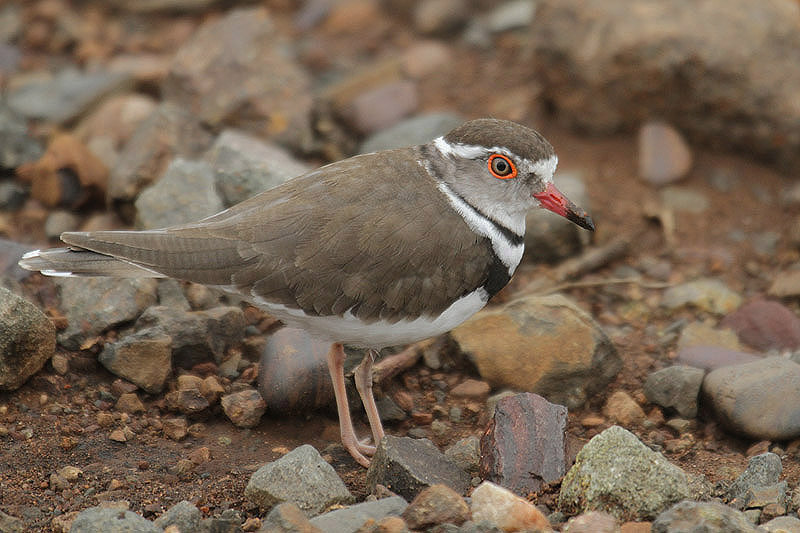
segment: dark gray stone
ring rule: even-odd
[[[675,409],[682,417],[693,418],[697,415],[699,393],[705,373],[702,369],[686,366],[677,365],[662,369],[652,373],[648,376],[643,389],[647,400],[663,407]]]
[[[782,464],[779,456],[773,453],[768,452],[750,458],[746,469],[734,482],[730,487],[727,494],[733,506],[740,509],[745,507],[747,492],[755,487],[761,487],[768,486],[778,483],[782,469]]]
[[[365,502],[329,512],[311,519],[310,523],[326,533],[356,533],[369,519],[377,522],[386,516],[400,516],[407,506],[406,500],[399,496],[391,497],[369,502]]]
[[[294,503],[286,502],[275,506],[264,519],[258,533],[324,533],[321,529],[311,524],[307,517],[303,513]]]
[[[451,446],[445,450],[445,456],[457,465],[457,466],[471,475],[477,475],[480,467],[480,440],[474,436],[469,436],[459,440]]]
[[[217,138],[214,144],[205,156],[205,160],[213,167],[216,185],[226,206],[231,206],[259,193],[279,185],[310,170],[310,166],[297,160],[287,151],[280,147],[263,141],[249,134],[235,130],[225,130]]]
[[[157,283],[155,279],[70,278],[54,280],[60,289],[62,309],[68,321],[67,328],[57,334],[58,342],[67,349],[78,350],[82,343],[119,324],[133,321],[148,307],[156,303],[156,291]]]
[[[162,176],[156,183],[142,191],[135,202],[136,212],[136,224],[139,229],[156,229],[199,220],[217,213],[223,209],[224,205],[215,188],[214,172],[211,166],[204,162],[176,158],[170,164]]]
[[[222,306],[200,311],[183,311],[162,306],[153,306],[146,310],[136,322],[136,329],[141,332],[146,330],[153,334],[160,333],[172,337],[172,346],[173,364],[177,367],[190,368],[196,364],[212,359],[219,364],[223,360],[226,350],[242,341],[246,327],[244,315],[240,308],[231,306]]]
[[[567,417],[567,407],[550,403],[542,397],[531,393],[521,393],[498,402],[488,428],[481,438],[480,471],[482,479],[492,481],[522,496],[541,490],[544,484],[558,480],[566,473],[565,436]]]
[[[162,533],[163,529],[131,511],[98,507],[92,507],[79,513],[70,527],[70,533]]]
[[[747,518],[743,513],[717,502],[704,502],[682,501],[659,515],[652,524],[651,533],[692,533],[696,532],[711,533],[758,533],[757,529]]]
[[[0,286],[0,390],[16,390],[32,375],[41,369],[55,352],[55,327],[48,317],[30,302]]]
[[[691,491],[686,474],[679,468],[671,464],[660,454],[650,449],[638,440],[637,436],[618,426],[612,426],[590,440],[577,455],[576,462],[563,479],[559,499],[559,509],[568,514],[576,514],[593,510],[608,512],[621,520],[650,520],[674,503],[690,497]]]
[[[324,461],[316,449],[309,445],[302,445],[280,458],[259,468],[251,477],[245,490],[245,497],[264,511],[280,503],[287,502],[294,503],[307,514],[313,516],[319,514],[331,505],[352,503],[353,497],[330,465]]]
[[[444,456],[432,442],[426,439],[414,439],[406,437],[398,437],[387,435],[380,442],[366,475],[367,486],[373,491],[378,483],[407,499],[412,499],[423,489],[437,483],[445,484],[463,495],[470,487],[470,476]]]
[[[39,142],[31,136],[26,119],[13,111],[4,103],[0,103],[0,168],[13,169],[24,163],[33,162],[40,158],[44,150]]]
[[[180,531],[196,531],[199,527],[202,515],[199,509],[190,502],[184,500],[171,507],[154,521],[154,525],[164,529],[171,525],[177,526]]]

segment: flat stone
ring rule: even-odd
[[[686,212],[696,214],[703,214],[708,210],[710,203],[706,195],[692,188],[675,186],[670,186],[660,190],[660,197],[661,201],[666,208],[679,212]]]
[[[195,389],[189,389],[187,390],[179,390],[168,393],[165,397],[166,402],[169,409],[180,412],[186,415],[197,415],[211,406],[206,397],[202,395],[200,391]]]
[[[747,518],[744,514],[732,508],[717,502],[704,502],[682,501],[659,515],[652,524],[651,533],[674,533],[678,531],[703,531],[717,533],[758,533],[757,529]]]
[[[51,320],[32,303],[4,288],[0,287],[0,390],[16,390],[31,376],[40,370],[55,351],[55,328]]]
[[[135,202],[136,214],[136,225],[138,229],[156,229],[199,220],[220,212],[225,206],[216,191],[213,168],[207,163],[176,158],[169,165],[159,180],[141,192]]]
[[[132,78],[124,73],[99,70],[89,73],[69,68],[61,71],[53,78],[33,81],[16,88],[8,95],[8,105],[16,112],[29,118],[62,124],[82,114],[95,105],[104,97],[114,92],[119,92],[126,89],[132,85]]]
[[[172,340],[169,336],[144,332],[125,336],[116,342],[106,344],[97,360],[111,372],[137,385],[146,391],[153,394],[161,392],[172,370],[171,358],[172,350]]]
[[[758,350],[766,351],[771,349],[782,350],[792,350],[800,348],[800,319],[789,308],[778,302],[756,299],[743,305],[737,310],[723,319],[720,325],[736,331],[741,341]]]
[[[649,401],[663,407],[673,409],[685,418],[693,418],[697,415],[698,405],[698,398],[705,373],[702,369],[689,366],[677,365],[659,370],[648,375],[643,388],[645,396]]]
[[[433,443],[426,439],[416,439],[387,435],[379,444],[366,475],[367,486],[373,491],[377,484],[384,485],[392,491],[408,499],[412,499],[423,489],[435,484],[445,484],[462,495],[470,488],[470,477],[443,455]]]
[[[711,278],[706,278],[688,282],[668,288],[662,295],[661,305],[672,310],[687,306],[692,306],[704,311],[720,315],[724,315],[733,311],[738,308],[742,301],[742,297],[730,289],[721,281]]]
[[[736,334],[733,330],[726,328],[719,328],[708,321],[697,321],[688,323],[681,331],[677,346],[678,350],[682,350],[694,346],[716,346],[729,349],[730,350],[741,351],[742,347]]]
[[[729,349],[717,346],[692,346],[679,351],[676,360],[677,363],[709,371],[726,366],[736,365],[744,363],[755,362],[763,357],[758,355]]]
[[[633,434],[618,426],[612,426],[590,440],[577,455],[575,463],[563,479],[559,499],[559,509],[568,514],[580,513],[593,510],[607,512],[622,520],[633,520],[652,519],[671,505],[690,496],[688,477],[681,469],[671,464],[660,454],[646,447]]]
[[[470,518],[470,510],[463,498],[449,487],[441,484],[435,484],[421,491],[412,501],[401,515],[409,528],[414,530],[445,523],[460,525]]]
[[[319,514],[332,505],[352,503],[353,497],[330,465],[322,459],[316,449],[309,445],[302,445],[278,459],[261,467],[252,475],[245,490],[245,496],[249,501],[263,510],[268,510],[280,503],[287,502],[295,503],[302,511],[311,516]]]
[[[639,174],[642,179],[654,185],[662,185],[674,182],[686,176],[692,165],[692,154],[684,138],[675,128],[668,124],[660,121],[649,121],[642,126],[639,131]]]
[[[418,106],[418,92],[416,83],[410,80],[400,80],[366,90],[354,97],[345,113],[349,121],[357,131],[363,134],[373,133],[394,125],[403,118],[411,114]]]
[[[800,270],[790,270],[778,272],[775,276],[768,291],[768,295],[780,298],[795,297],[800,295]]]
[[[704,401],[711,407],[717,419],[732,431],[759,440],[787,440],[800,436],[800,365],[782,357],[766,357],[755,362],[723,367],[709,373],[705,378],[702,389]]]
[[[395,516],[400,516],[409,503],[398,495],[373,501],[365,502],[329,512],[313,518],[310,521],[312,525],[327,533],[355,533],[367,522],[371,520],[377,522],[386,517]]]
[[[473,522],[478,523],[482,522],[498,528],[502,531],[551,531],[550,522],[535,506],[506,489],[488,481],[484,481],[473,491],[470,506]]]
[[[228,128],[220,134],[204,158],[214,169],[214,180],[226,207],[232,206],[261,192],[279,185],[294,177],[302,175],[311,170],[310,166],[296,159],[285,149],[244,132]]]
[[[450,391],[450,395],[456,398],[464,398],[484,400],[490,392],[490,388],[489,384],[483,381],[472,379],[468,379],[453,387]]]
[[[596,511],[591,511],[569,519],[564,529],[565,532],[572,533],[620,533],[620,527],[616,518],[609,514]]]
[[[769,533],[800,533],[800,519],[793,516],[780,516],[760,525]]]
[[[249,389],[222,396],[220,403],[226,415],[235,426],[242,428],[246,428],[255,427],[259,422],[266,409],[266,403],[259,393],[253,389]]]
[[[92,507],[82,511],[77,515],[70,528],[70,533],[107,533],[113,531],[131,533],[162,533],[163,529],[139,515],[127,510],[99,507]]]
[[[427,143],[440,136],[444,135],[465,121],[463,117],[450,113],[440,112],[438,113],[424,113],[402,120],[391,126],[380,130],[369,136],[362,144],[360,148],[360,153],[368,153],[382,150],[399,148]]]
[[[244,7],[230,10],[221,17],[210,19],[196,30],[175,54],[169,73],[161,88],[166,101],[173,102],[189,110],[203,122],[217,129],[227,126],[239,128],[258,136],[298,149],[307,148],[311,137],[311,78],[294,58],[293,48],[277,28],[267,9],[260,7]]]
[[[44,151],[41,143],[32,136],[25,118],[11,109],[7,104],[3,103],[0,106],[0,168],[10,169],[15,168],[25,163],[29,163],[38,160]]]
[[[607,386],[621,368],[621,360],[613,344],[599,326],[590,316],[560,294],[545,297],[531,296],[521,298],[499,307],[481,311],[451,332],[451,337],[476,365],[482,378],[494,388],[505,388],[536,393],[552,402],[575,408],[582,406],[587,399]]]
[[[481,478],[499,484],[522,496],[541,490],[544,484],[558,480],[566,473],[565,436],[568,409],[560,405],[552,404],[540,396],[529,393],[523,393],[499,401],[488,427],[481,439],[480,468]]]
[[[57,334],[58,343],[70,350],[78,350],[85,341],[93,338],[108,329],[122,323],[134,321],[148,306],[155,305],[157,281],[152,279],[70,278],[56,278],[55,282],[59,287],[63,311],[67,319],[68,326]]]

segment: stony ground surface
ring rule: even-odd
[[[661,304],[665,289],[701,277],[718,278],[744,299],[766,295],[776,273],[798,261],[797,240],[787,229],[796,222],[798,204],[783,200],[796,177],[753,161],[749,156],[714,151],[701,144],[691,146],[695,163],[679,188],[692,199],[706,199],[697,210],[672,209],[671,228],[657,208],[665,202],[662,192],[640,178],[637,138],[633,132],[587,138],[563,127],[537,99],[537,81],[527,60],[524,37],[512,32],[496,36],[490,49],[466,46],[458,38],[446,39],[447,60],[439,72],[417,79],[418,112],[443,109],[467,116],[493,115],[535,124],[558,150],[561,171],[578,173],[586,185],[590,209],[598,227],[590,243],[598,247],[619,239],[630,244],[627,251],[572,282],[547,281],[557,267],[525,262],[494,304],[509,300],[534,283],[538,291],[559,290],[592,315],[618,348],[624,364],[616,379],[583,407],[570,410],[567,437],[571,457],[592,437],[618,420],[618,413],[603,407],[614,392],[626,391],[648,416],[625,426],[645,443],[662,450],[670,461],[690,473],[704,475],[712,483],[732,481],[746,467],[748,457],[771,449],[782,457],[783,478],[793,490],[800,481],[800,441],[758,441],[732,436],[702,410],[681,435],[664,425],[665,413],[645,399],[642,386],[651,372],[669,365],[676,357],[677,334],[683,325],[708,320],[715,326],[720,316],[690,306],[668,311]],[[183,441],[164,437],[163,421],[168,411],[164,394],[140,394],[145,411],[127,414],[116,408],[115,377],[95,361],[97,348],[69,351],[59,347],[56,352],[69,360],[69,372],[62,373],[50,363],[17,391],[0,393],[0,496],[3,510],[38,530],[48,530],[54,516],[92,506],[102,500],[127,500],[132,510],[150,519],[180,500],[190,500],[209,516],[234,508],[246,517],[260,514],[243,496],[250,475],[262,465],[303,444],[312,444],[331,463],[357,499],[367,496],[364,472],[338,445],[338,424],[333,414],[321,411],[295,416],[266,415],[254,429],[238,429],[216,408],[206,412]],[[190,15],[151,14],[138,41],[126,32],[124,23],[141,20],[89,3],[87,10],[52,0],[27,3],[22,16],[32,23],[15,37],[22,54],[21,68],[33,71],[71,61],[87,65],[119,55],[167,55],[205,19],[219,15],[214,10]],[[424,434],[442,448],[467,435],[480,436],[486,425],[485,405],[473,399],[447,396],[440,402],[433,393],[438,382],[451,387],[467,379],[480,377],[470,363],[444,350],[443,357],[454,357],[455,364],[445,372],[428,368],[421,362],[384,385],[388,392],[407,391],[416,410],[406,421],[387,424],[392,435]],[[353,71],[381,56],[387,57],[420,37],[406,18],[377,17],[364,2],[351,2],[355,7],[348,17],[332,17],[314,32],[315,39],[297,37],[305,66],[321,70]],[[0,213],[0,228],[5,238],[32,244],[46,242],[42,227],[49,210],[30,200],[19,210]],[[73,18],[89,17],[108,30],[92,39],[76,39],[53,21],[66,14]],[[465,413],[445,435],[430,431],[435,411],[448,412],[455,406]],[[292,2],[268,2],[278,25],[294,25]],[[50,475],[69,464],[83,471],[77,481],[63,486],[53,485]],[[35,277],[25,280],[26,293],[46,298],[55,291],[50,281]],[[555,509],[558,483],[530,496],[533,502]],[[136,431],[125,443],[110,439],[108,428],[123,421]],[[630,273],[658,270],[657,280],[619,282]],[[105,209],[96,203],[78,212],[84,218]],[[143,90],[158,97],[157,86],[139,82]],[[250,312],[250,324],[260,324],[263,316]],[[196,465],[186,470],[178,466],[187,458]],[[798,314],[796,300],[782,302]],[[112,341],[117,334],[112,330],[100,342]],[[320,163],[325,158],[318,152],[309,162]]]

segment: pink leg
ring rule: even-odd
[[[355,460],[364,467],[369,467],[370,461],[366,458],[359,447],[363,446],[357,441],[350,414],[344,379],[344,366],[345,354],[341,343],[333,343],[328,353],[327,360],[329,371],[332,381],[340,424],[340,432],[343,445]]]
[[[377,445],[384,436],[384,432],[375,401],[373,393],[373,382],[372,369],[375,358],[377,354],[374,350],[370,349],[356,369],[354,374],[356,387],[358,391],[365,409],[370,425],[373,437],[374,444]],[[372,452],[374,455],[374,446]]]

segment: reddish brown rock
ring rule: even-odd
[[[794,350],[800,347],[800,319],[788,308],[777,302],[758,299],[747,303],[734,312],[723,319],[720,325],[734,330],[743,342],[759,350],[782,349]]]
[[[565,433],[567,418],[567,408],[549,402],[540,396],[528,392],[499,400],[493,418],[481,440],[481,458],[480,469],[481,477],[508,488],[518,494],[523,495],[540,490],[543,484],[558,480],[566,471],[565,446]]]

